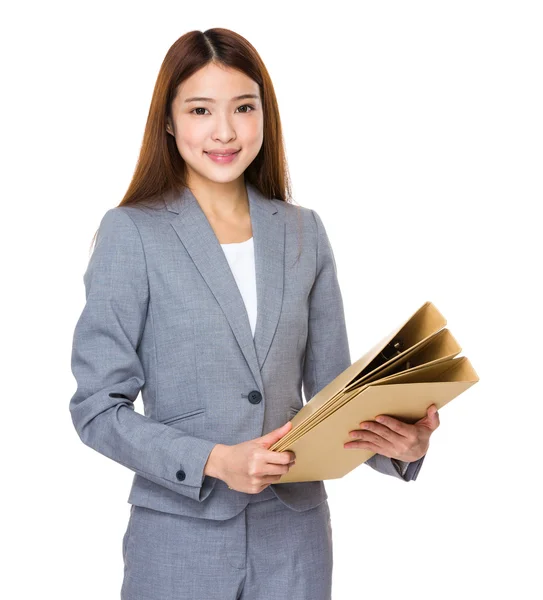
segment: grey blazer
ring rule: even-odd
[[[165,512],[223,520],[241,512],[252,495],[229,489],[225,482],[202,473],[214,444],[234,445],[260,436],[287,423],[303,405],[301,386],[307,401],[351,364],[343,305],[332,249],[320,216],[313,210],[263,196],[255,186],[247,184],[255,254],[258,314],[254,339],[242,297],[219,242],[194,195],[187,188],[180,194],[165,194],[161,206],[123,206],[109,209],[101,219],[95,247],[83,277],[87,300],[74,330],[71,369],[78,385],[69,406],[74,426],[83,443],[135,472],[127,502]],[[293,510],[302,511],[315,507],[328,498],[323,481],[270,485],[277,497]],[[396,461],[376,454],[365,463],[380,472],[406,480],[415,479],[423,459],[410,464],[405,476]],[[141,390],[144,414],[134,411],[134,402]]]

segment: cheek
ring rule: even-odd
[[[258,154],[263,142],[263,126],[262,122],[256,120],[249,122],[244,125],[241,131],[238,131],[238,136],[241,141],[241,145],[251,154],[253,158]]]
[[[176,140],[177,147],[182,155],[199,152],[203,150],[207,133],[202,127],[202,126],[190,119],[187,119],[177,123],[177,131],[183,133],[177,135]]]
[[[261,144],[263,140],[263,124],[262,119],[252,119],[247,122],[244,127],[244,135],[255,144]]]
[[[176,143],[179,153],[185,161],[191,163],[191,162],[200,158],[203,151],[203,144],[199,140],[199,138],[189,136],[188,132],[181,138],[177,137]]]

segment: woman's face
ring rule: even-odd
[[[168,122],[167,131],[175,137],[177,147],[187,166],[188,182],[202,178],[218,183],[228,183],[239,178],[259,153],[263,140],[263,113],[258,84],[242,72],[210,63],[198,71],[180,85],[172,104],[172,120]],[[234,149],[239,151],[230,162],[213,160],[208,153]]]

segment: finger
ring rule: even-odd
[[[378,415],[375,420],[376,421],[381,424],[400,435],[405,437],[409,437],[412,433],[412,429],[413,425],[408,424],[387,415]]]
[[[260,475],[259,478],[261,484],[266,484],[277,483],[283,476],[289,472],[293,465],[267,465],[266,472]]]
[[[405,436],[400,435],[384,425],[373,422],[368,422],[361,425],[361,429],[349,432],[350,437],[357,438],[363,441],[370,441],[374,443],[381,443],[384,439],[392,444],[403,443],[405,440]]]
[[[404,455],[410,452],[414,446],[418,445],[418,441],[416,436],[408,437],[401,436],[390,430],[388,430],[390,436],[386,438],[368,431],[357,431],[353,432],[355,436],[359,436],[358,441],[364,443],[368,442],[380,448],[380,454],[383,450],[387,452],[389,456],[395,456]]]
[[[349,449],[363,449],[372,451],[378,453],[383,454],[385,451],[385,449],[379,445],[368,441],[356,441],[344,443],[344,448]]]
[[[266,478],[271,477],[281,476],[286,473],[288,473],[292,465],[277,465],[279,464],[273,465],[270,464],[266,466],[265,471],[261,476],[262,481],[267,481]]]
[[[265,458],[268,464],[275,464],[284,465],[288,464],[293,461],[296,457],[294,452],[290,451],[279,452],[275,451],[268,451]]]
[[[279,482],[281,478],[285,474],[281,474],[277,475],[262,476],[261,481],[266,486],[275,483]]]

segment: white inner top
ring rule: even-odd
[[[253,337],[255,332],[257,312],[256,275],[255,267],[253,237],[245,241],[237,243],[220,244],[224,252],[245,304]]]

